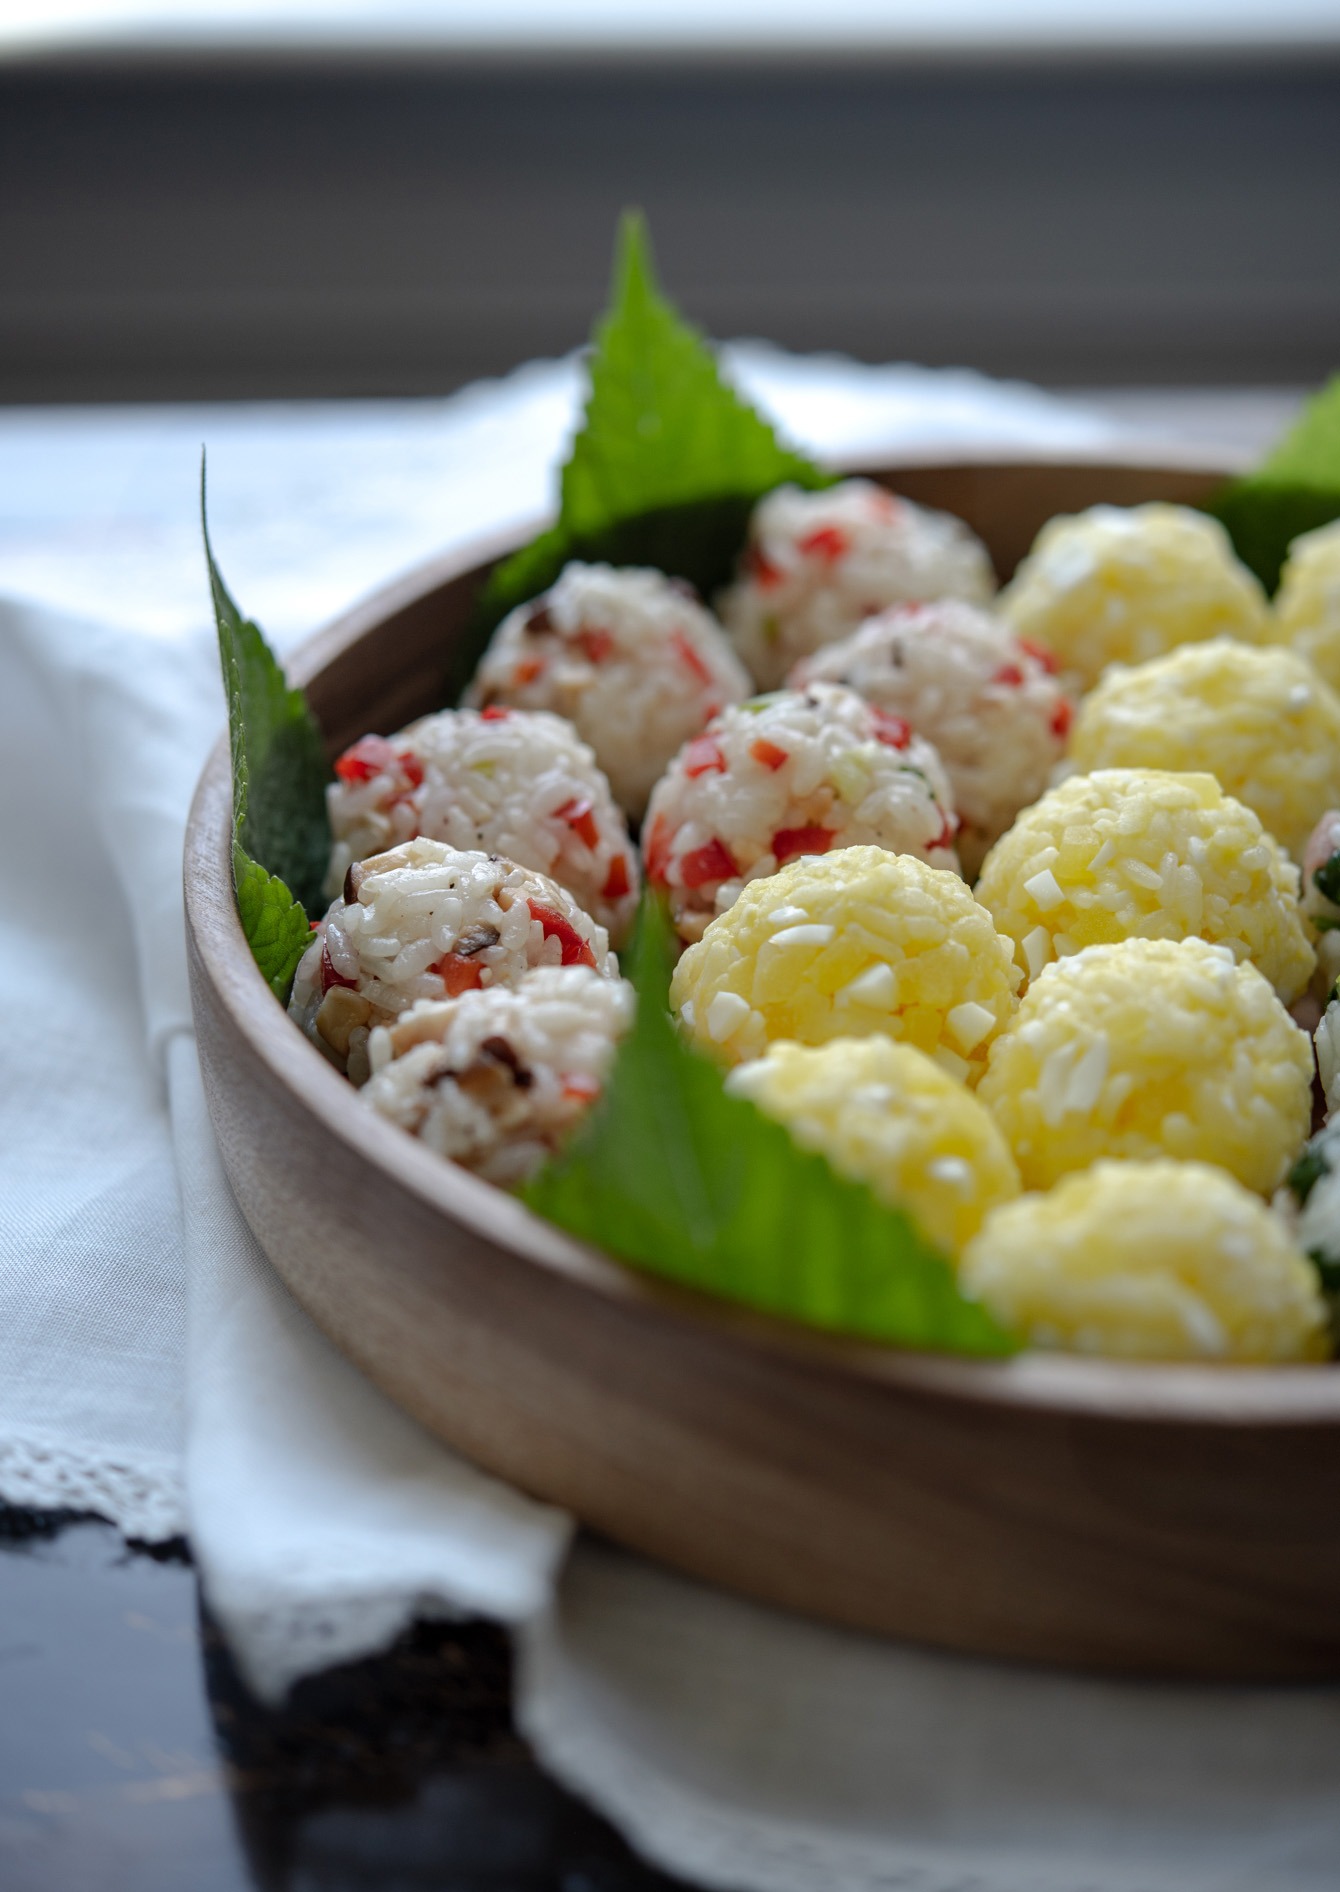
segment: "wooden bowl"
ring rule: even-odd
[[[826,1337],[664,1285],[581,1245],[375,1116],[284,1016],[253,965],[237,921],[229,872],[229,758],[221,742],[198,785],[184,856],[190,968],[201,1061],[222,1156],[243,1213],[287,1286],[338,1346],[405,1410],[471,1460],[636,1550],[765,1602],[859,1628],[1005,1657],[1168,1676],[1301,1679],[1340,1672],[1340,1371],[1137,1366],[1037,1354],[998,1364],[913,1354]],[[507,546],[483,543],[415,571],[307,642],[293,663],[335,752],[366,730],[389,731],[444,701],[444,678],[482,572]],[[1098,501],[1202,500],[1229,468],[1155,463],[1085,461],[902,466],[877,472],[900,492],[968,519],[1007,574],[1045,519]]]

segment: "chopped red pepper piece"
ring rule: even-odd
[[[602,890],[602,898],[613,900],[621,899],[630,892],[631,884],[628,860],[622,853],[615,856],[611,863],[608,875]]]
[[[340,974],[335,968],[330,958],[328,947],[323,940],[319,972],[319,980],[320,990],[323,996],[333,987],[338,986],[356,990],[357,980]]]
[[[398,752],[397,759],[398,767],[412,789],[422,785],[424,778],[423,766],[417,755],[412,750],[406,749]]]
[[[904,718],[871,705],[874,722],[874,735],[878,741],[895,749],[902,750],[909,746],[912,736],[911,726]]]
[[[591,947],[564,916],[549,906],[530,898],[527,903],[532,918],[541,924],[546,939],[556,938],[560,941],[562,965],[584,965],[595,969],[596,963]]]
[[[734,860],[720,839],[714,837],[711,841],[683,856],[679,865],[682,884],[687,889],[693,889],[713,881],[723,881],[733,878],[738,871]]]
[[[445,955],[433,969],[443,979],[448,997],[455,997],[468,990],[481,988],[483,983],[482,968],[476,958],[452,952]]]
[[[805,855],[826,853],[835,838],[835,831],[830,831],[820,826],[802,826],[777,831],[772,838],[771,849],[779,866],[790,860]]]
[[[510,709],[504,706],[496,705],[488,705],[480,711],[482,720],[495,721],[507,719],[512,713]]]
[[[652,821],[650,829],[644,841],[644,857],[648,877],[654,881],[663,882],[669,859],[672,834],[670,823],[664,814],[658,813]]]
[[[1074,719],[1074,707],[1068,698],[1061,698],[1056,705],[1051,718],[1051,731],[1057,738],[1063,740],[1067,737]]]
[[[751,745],[749,752],[752,758],[762,766],[772,771],[780,769],[790,758],[790,752],[765,738],[758,738]]]
[[[782,570],[771,562],[759,547],[751,546],[746,554],[745,563],[750,574],[761,590],[766,591],[777,588],[783,581],[784,577]]]
[[[797,548],[802,555],[817,558],[830,563],[843,557],[849,549],[849,539],[842,530],[834,526],[819,527],[799,541]]]
[[[363,783],[393,769],[398,759],[397,753],[390,742],[380,736],[366,735],[358,740],[337,759],[334,765],[335,774],[348,783]]]
[[[593,802],[588,798],[572,798],[555,811],[556,816],[565,820],[567,824],[590,849],[595,850],[599,841],[599,830],[593,811]]]
[[[1056,675],[1059,670],[1059,661],[1054,652],[1044,645],[1034,640],[1022,637],[1016,639],[1022,649],[1033,658],[1050,674]]]
[[[929,849],[949,849],[954,846],[961,823],[957,815],[945,814],[940,833],[928,843]]]
[[[543,658],[531,657],[518,663],[513,672],[511,683],[517,687],[524,687],[539,678],[546,668]]]
[[[710,685],[713,679],[711,670],[684,631],[676,629],[671,635],[671,642],[680,660],[702,686]]]
[[[1026,680],[1024,672],[1018,665],[1011,663],[1006,663],[997,670],[992,679],[993,683],[1006,687],[1022,687]]]
[[[692,779],[711,771],[726,772],[727,765],[724,755],[716,742],[710,736],[700,736],[689,742],[683,753],[683,766],[685,775]]]
[[[600,1095],[601,1085],[597,1080],[583,1073],[570,1073],[562,1075],[562,1096],[572,1101],[579,1102],[592,1102]]]
[[[572,639],[591,663],[599,665],[614,651],[616,640],[608,630],[597,628],[577,630]]]

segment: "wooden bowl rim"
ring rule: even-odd
[[[203,968],[236,1031],[302,1109],[333,1138],[370,1159],[428,1207],[465,1226],[498,1249],[501,1265],[544,1270],[578,1293],[612,1299],[640,1319],[704,1330],[722,1342],[782,1356],[801,1370],[841,1375],[981,1408],[1027,1408],[1060,1416],[1070,1411],[1138,1424],[1315,1426],[1340,1422],[1340,1372],[1314,1367],[1262,1367],[1124,1362],[1030,1350],[1001,1361],[899,1349],[810,1329],[662,1281],[569,1237],[501,1190],[443,1160],[363,1106],[349,1085],[279,1010],[247,947],[231,892],[231,782],[227,739],[221,735],[205,765],[192,801],[183,853],[186,914]],[[361,601],[295,647],[286,665],[292,681],[305,685],[391,614],[527,542],[525,528],[483,535],[419,564]],[[1192,454],[1142,444],[1014,457],[904,456],[897,462],[856,468],[888,479],[904,467],[969,468],[977,472],[1110,466],[1232,474],[1239,469],[1225,453]],[[196,864],[207,859],[225,871],[197,872]]]

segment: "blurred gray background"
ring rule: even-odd
[[[668,287],[686,310],[718,336],[763,335],[789,347],[972,366],[1052,383],[1305,384],[1340,365],[1340,51],[1320,45],[1212,55],[1190,49],[1092,58],[1035,53],[803,58],[498,54],[411,51],[43,50],[0,61],[0,401],[19,402],[435,392],[582,341],[604,292],[616,213],[628,202],[646,207]]]

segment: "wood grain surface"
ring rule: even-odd
[[[374,1115],[281,1013],[252,962],[236,917],[228,864],[229,764],[222,744],[207,766],[193,806],[185,858],[189,961],[202,1065],[223,1159],[243,1213],[290,1290],[344,1352],[408,1412],[466,1456],[622,1542],[706,1581],[837,1623],[1000,1656],[1124,1672],[1233,1678],[1340,1675],[1340,1374],[1334,1370],[1138,1366],[1036,1354],[997,1364],[918,1355],[825,1337],[659,1283],[579,1244]],[[436,707],[482,571],[503,547],[484,543],[413,573],[308,642],[291,669],[307,687],[332,749]],[[1004,575],[1048,516],[1102,500],[1201,499],[1226,469],[1160,463],[1144,449],[1141,461],[899,466],[879,474],[904,495],[958,512],[984,535]]]

